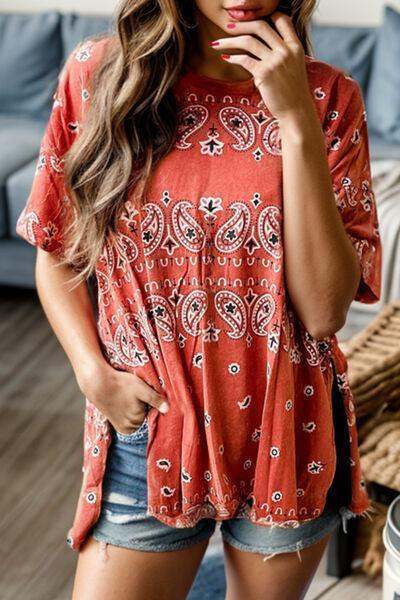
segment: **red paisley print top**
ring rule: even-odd
[[[203,517],[220,520],[245,516],[258,525],[294,527],[321,514],[336,467],[331,391],[335,375],[346,411],[351,451],[352,497],[347,509],[359,515],[370,507],[360,466],[355,415],[345,358],[334,336],[318,341],[307,331],[295,311],[285,290],[282,236],[282,157],[278,123],[263,101],[252,79],[240,82],[225,82],[185,69],[173,87],[180,123],[174,147],[153,171],[149,201],[139,210],[127,199],[115,233],[107,239],[96,267],[99,312],[98,331],[106,360],[116,369],[132,372],[169,397],[170,411],[164,415],[152,407],[148,414],[148,513],[172,527],[190,527]],[[363,273],[355,299],[369,304],[378,301],[380,293],[381,249],[371,176],[366,116],[359,84],[337,69],[306,55],[310,89],[325,133],[327,153],[337,205],[348,235],[357,250]],[[79,134],[91,96],[90,76],[111,38],[81,42],[69,56],[54,97],[54,105],[43,140],[31,193],[17,224],[17,233],[30,243],[51,252],[62,252],[64,227],[76,214],[63,186],[63,156]],[[72,548],[78,550],[99,516],[106,459],[112,431],[108,420],[86,397],[82,486],[73,523],[66,538]]]

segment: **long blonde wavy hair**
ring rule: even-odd
[[[64,157],[64,170],[66,190],[76,209],[76,217],[65,233],[64,252],[59,264],[68,264],[77,273],[68,281],[76,285],[93,275],[107,236],[116,230],[119,214],[128,197],[137,209],[146,202],[149,179],[153,168],[172,149],[177,129],[177,110],[171,88],[185,67],[193,49],[193,35],[196,24],[196,0],[123,0],[116,15],[113,35],[114,41],[101,64],[93,75],[91,102],[79,135]],[[290,12],[295,29],[306,54],[311,55],[313,51],[308,28],[317,0],[281,0],[278,10]]]

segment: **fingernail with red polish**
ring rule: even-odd
[[[220,55],[222,59],[229,59],[230,57],[231,56],[226,54],[222,54]]]
[[[236,26],[236,24],[234,23],[228,23],[227,26],[227,28],[235,28]]]
[[[219,46],[220,44],[220,42],[218,41],[214,41],[209,44],[212,46]]]

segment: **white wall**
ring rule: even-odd
[[[358,24],[373,25],[379,23],[382,13],[382,8],[387,0],[319,0],[318,10],[315,14],[316,20],[322,22],[348,24]],[[0,11],[36,12],[40,10],[54,9],[64,11],[74,11],[89,14],[99,14],[112,13],[117,5],[117,0],[75,0],[13,0],[11,7],[9,0],[0,0]],[[400,0],[388,0],[388,3],[400,9]]]
[[[320,0],[315,15],[316,20],[322,22],[339,24],[372,25],[380,24],[383,13],[383,5],[388,4],[400,10],[400,0]]]
[[[56,10],[64,12],[77,12],[87,14],[111,14],[118,3],[116,0],[28,0],[13,0],[11,5],[10,0],[0,0],[0,11],[7,12],[37,12],[47,10]]]

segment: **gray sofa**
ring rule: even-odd
[[[108,17],[79,16],[74,14],[61,14],[56,11],[29,15],[13,14],[0,14],[0,81],[6,81],[8,85],[0,87],[0,285],[34,288],[34,263],[36,250],[15,233],[16,221],[26,202],[34,174],[40,142],[51,110],[52,96],[56,86],[58,74],[68,54],[78,42],[94,34],[110,30],[111,22]],[[381,122],[379,102],[383,82],[373,84],[371,80],[380,76],[380,68],[376,63],[377,57],[382,50],[382,32],[380,28],[364,27],[342,27],[324,26],[313,23],[311,31],[317,57],[346,70],[360,83],[367,101],[367,112],[369,116],[369,103],[376,122],[369,123],[371,157],[373,161],[385,158],[400,159],[400,122],[398,132],[393,130],[389,123],[384,131],[379,131]],[[377,310],[377,305],[367,306],[354,302],[350,312],[347,327],[352,326],[355,330],[361,328]],[[386,8],[386,17],[392,19],[397,17],[393,9]],[[400,204],[395,216],[400,232]],[[390,32],[385,31],[384,39],[387,43]],[[380,94],[372,94],[375,89]]]

